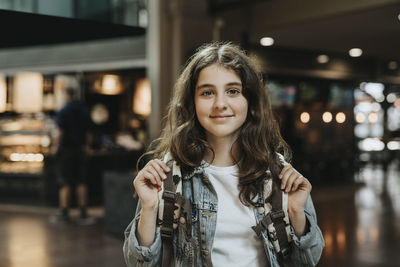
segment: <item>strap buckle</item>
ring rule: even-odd
[[[285,217],[285,214],[283,210],[278,210],[280,211],[271,211],[270,214],[271,220],[274,222],[276,222]]]
[[[176,198],[176,193],[171,191],[166,190],[163,192],[163,196],[162,196],[164,200],[171,202],[174,202]]]
[[[166,238],[171,238],[173,234],[173,229],[169,227],[161,226],[160,233],[161,231],[161,237]]]

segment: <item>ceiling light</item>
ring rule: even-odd
[[[322,116],[323,121],[326,123],[328,123],[332,121],[332,113],[330,112],[324,112]]]
[[[387,148],[390,150],[400,150],[400,142],[398,141],[389,141],[387,144]]]
[[[395,102],[397,98],[395,93],[389,93],[386,97],[387,102],[389,103],[393,103]]]
[[[6,111],[7,101],[7,87],[6,78],[4,75],[0,74],[0,113],[1,113]]]
[[[302,123],[308,123],[310,120],[310,114],[307,112],[302,112],[300,116],[300,119]]]
[[[344,123],[346,119],[346,115],[342,112],[338,112],[340,113],[337,113],[335,117],[338,124],[339,123]]]
[[[364,114],[360,112],[361,113],[357,113],[355,119],[357,123],[362,123],[364,122],[366,118]]]
[[[362,54],[363,53],[362,49],[358,48],[353,48],[349,50],[349,55],[352,57],[360,57]]]
[[[388,64],[388,69],[392,70],[396,70],[398,67],[398,63],[395,61],[390,61]]]
[[[133,111],[134,113],[142,116],[145,117],[149,116],[151,112],[151,89],[149,80],[147,78],[143,78],[136,81],[135,91],[133,97]]]
[[[385,145],[382,141],[377,138],[366,138],[358,143],[358,147],[362,150],[365,151],[381,151],[384,149]]]
[[[317,58],[317,62],[323,64],[328,62],[329,61],[329,57],[327,55],[323,54],[319,55]]]
[[[368,116],[368,121],[372,124],[376,123],[376,121],[377,123],[379,118],[377,113],[375,112],[371,112]]]
[[[263,46],[272,46],[274,43],[274,39],[270,37],[264,37],[260,39],[260,44]]]

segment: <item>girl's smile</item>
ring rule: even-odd
[[[216,121],[217,122],[224,122],[228,119],[232,117],[234,117],[234,115],[210,115],[210,118]]]

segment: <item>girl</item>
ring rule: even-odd
[[[154,159],[149,161],[135,177],[134,186],[141,203],[136,216],[125,232],[124,254],[127,266],[161,266],[162,243],[157,219],[159,202],[159,192],[167,173],[172,172],[180,180],[184,197],[190,202],[191,211],[189,215],[190,227],[182,217],[173,233],[173,256],[175,266],[287,266],[314,266],[318,262],[324,246],[324,241],[316,220],[316,214],[310,197],[311,183],[283,159],[289,160],[289,150],[279,133],[261,77],[248,56],[238,47],[230,43],[212,43],[201,46],[192,57],[176,83],[174,95],[169,107],[166,126],[153,152]],[[288,237],[290,241],[290,253],[284,263],[265,228],[257,227],[270,210],[268,199],[275,194],[282,195],[284,213],[287,220]]]

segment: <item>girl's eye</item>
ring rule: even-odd
[[[241,93],[240,90],[233,88],[230,89],[226,92],[231,95],[236,95]]]
[[[204,96],[208,96],[212,95],[212,91],[210,90],[206,90],[200,93],[202,94],[199,95]]]

